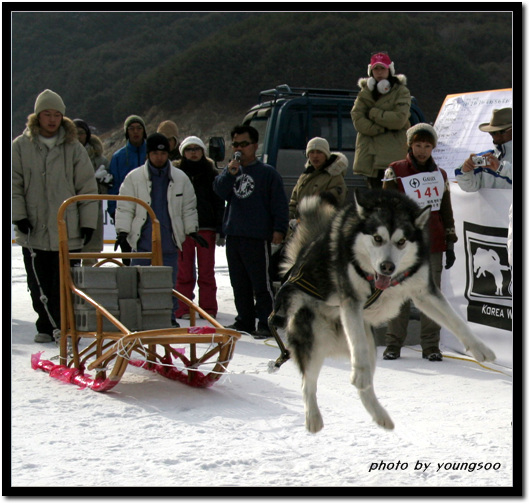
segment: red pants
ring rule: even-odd
[[[215,277],[215,258],[216,236],[215,231],[201,230],[198,233],[208,241],[209,248],[203,248],[188,236],[182,245],[182,250],[178,254],[178,272],[177,277],[176,290],[192,301],[194,298],[194,290],[197,283],[199,290],[199,299],[198,306],[209,314],[216,317],[218,308],[216,297],[217,288]],[[188,307],[181,302],[176,313],[176,318],[181,318],[184,314],[189,313]],[[196,269],[196,258],[198,267]]]

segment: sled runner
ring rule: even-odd
[[[144,329],[149,316],[162,310],[144,310],[138,317],[140,329],[127,328],[124,319],[130,320],[131,306],[141,305],[138,299],[135,305],[123,303],[120,318],[115,311],[94,298],[102,299],[101,289],[83,289],[74,281],[80,277],[110,277],[121,268],[129,270],[137,268],[138,274],[151,282],[156,272],[167,273],[171,268],[162,267],[162,251],[160,225],[151,207],[139,199],[127,196],[104,195],[80,195],[68,198],[58,210],[61,312],[60,345],[59,365],[40,359],[40,354],[32,355],[32,368],[44,370],[60,380],[98,391],[107,391],[119,383],[129,364],[156,372],[168,378],[196,387],[208,387],[217,381],[225,371],[233,355],[235,344],[241,333],[224,327],[190,300],[169,286],[169,300],[173,296],[190,307],[190,328],[160,327],[160,319],[155,319],[155,328]],[[152,222],[152,252],[70,252],[68,245],[67,225],[65,219],[66,207],[88,200],[128,200],[145,207]],[[151,260],[151,266],[123,266],[121,259],[146,258]],[[91,267],[71,267],[71,260],[96,259],[96,264]],[[195,326],[196,314],[210,323],[211,327]],[[153,289],[155,304],[161,299],[167,301],[167,297],[157,297],[158,289]],[[169,327],[172,307],[167,309],[165,321]],[[94,378],[85,375],[85,371],[96,373]],[[124,275],[116,274],[118,279]],[[88,315],[91,323],[86,322]],[[85,311],[79,309],[80,304]]]

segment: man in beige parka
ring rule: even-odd
[[[384,172],[390,163],[405,158],[407,153],[407,141],[406,132],[410,125],[409,119],[410,115],[411,97],[409,90],[406,86],[407,80],[404,75],[395,75],[394,64],[386,53],[378,53],[372,56],[368,69],[369,78],[362,78],[357,82],[361,89],[352,108],[351,115],[357,133],[355,155],[353,169],[354,173],[365,176],[369,188],[381,188]]]
[[[15,226],[15,238],[17,243],[23,247],[23,257],[34,310],[38,313],[36,343],[54,342],[54,332],[60,325],[59,259],[58,254],[59,244],[57,218],[58,210],[63,201],[72,196],[82,194],[97,194],[97,186],[92,164],[86,150],[77,139],[77,129],[73,121],[64,116],[65,106],[61,96],[47,88],[36,99],[34,113],[29,115],[26,129],[12,143],[12,221]],[[68,245],[70,250],[80,250],[90,239],[97,224],[98,210],[97,201],[88,201],[68,206],[65,216],[68,233]]]

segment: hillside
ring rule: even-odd
[[[131,113],[141,114],[155,127],[159,120],[171,118],[180,126],[182,136],[196,134],[205,137],[227,133],[230,128],[257,99],[260,90],[288,82],[291,86],[337,88],[356,88],[358,79],[365,75],[371,52],[387,49],[395,63],[396,71],[406,75],[412,94],[417,97],[429,121],[433,122],[446,94],[512,87],[512,12],[421,13],[319,12],[108,12],[13,12],[12,19],[12,136],[20,135],[38,93],[47,87],[61,94],[67,106],[66,116],[83,118],[109,140],[106,145],[111,151],[120,141],[122,122]]]

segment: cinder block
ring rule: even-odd
[[[116,276],[117,274],[118,298],[121,299],[132,299],[138,297],[137,289],[138,281],[138,272],[136,267],[128,267],[127,266],[114,268],[117,270]]]
[[[168,328],[171,327],[171,309],[166,309],[162,310],[159,309],[155,310],[142,310],[141,315],[141,330],[148,330]]]
[[[136,331],[140,330],[141,324],[141,305],[139,299],[120,299],[119,304],[121,316],[120,321],[131,331]]]
[[[95,300],[99,304],[109,310],[119,310],[118,299],[118,289],[102,289],[82,288],[83,292]],[[74,295],[74,308],[93,307],[92,305],[79,296]]]
[[[138,287],[141,288],[153,289],[168,288],[173,289],[172,274],[172,268],[168,266],[137,266],[138,274]]]
[[[78,331],[96,331],[97,328],[96,311],[94,307],[90,306],[88,307],[79,307],[74,309],[74,313],[76,322],[76,327]],[[103,316],[103,331],[113,332],[117,330],[116,326]],[[120,321],[120,314],[119,310],[109,310],[108,311]]]
[[[142,311],[148,310],[165,309],[171,309],[173,305],[172,296],[172,292],[170,288],[160,289],[149,288],[149,289],[139,287],[138,292],[142,307]]]
[[[112,267],[85,267],[80,266],[71,268],[72,278],[76,286],[82,289],[90,288],[101,289],[116,289],[117,287],[116,268]]]

